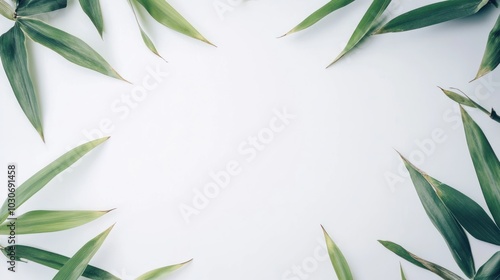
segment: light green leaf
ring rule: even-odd
[[[26,116],[44,141],[44,137],[42,123],[42,119],[38,97],[35,91],[28,69],[28,62],[25,41],[25,35],[21,30],[17,22],[14,27],[0,37],[0,55],[4,69],[18,102]]]
[[[452,100],[462,105],[474,108],[482,109],[481,110],[486,113],[489,114],[489,112],[481,106],[475,102],[467,96],[463,96],[455,92],[450,90],[446,90],[442,88],[440,88],[446,96],[450,98]]]
[[[85,143],[73,149],[57,159],[34,175],[16,189],[16,207],[18,208],[41,189],[56,176],[74,163],[97,146],[106,141],[110,137],[105,137]],[[0,221],[3,222],[9,214],[8,203],[7,198],[0,209]]]
[[[85,244],[72,258],[67,261],[55,276],[52,280],[76,280],[82,275],[91,259],[102,245],[111,230],[112,230],[113,226],[112,226]]]
[[[0,14],[7,18],[7,19],[14,20],[15,18],[15,12],[13,7],[3,0],[0,0]]]
[[[90,19],[98,31],[101,37],[102,37],[104,28],[104,25],[100,2],[99,0],[79,0],[81,6],[83,10],[87,15]]]
[[[102,216],[110,211],[47,211],[40,210],[29,212],[18,217],[15,221],[15,231],[17,235],[26,234],[31,234],[53,232],[65,230],[80,226],[90,222]],[[8,235],[10,232],[10,221],[7,221],[0,225],[0,235]]]
[[[322,225],[322,227],[325,238],[330,259],[334,268],[336,273],[339,280],[352,280],[353,278],[348,264],[344,256],[341,251],[330,237]]]
[[[402,280],[406,280],[406,277],[401,264],[400,265],[400,271]]]
[[[382,245],[397,255],[411,263],[419,267],[430,271],[434,273],[442,278],[446,280],[465,280],[449,270],[431,262],[424,260],[408,251],[399,245],[395,243],[388,241],[384,241],[378,240]]]
[[[330,0],[329,2],[313,13],[291,30],[282,36],[281,37],[303,30],[313,25],[328,15],[341,8],[355,1],[353,0]]]
[[[76,37],[61,30],[55,28],[41,21],[35,19],[19,18],[18,21],[21,25],[22,30],[33,40],[53,50],[71,62],[81,66],[101,73],[111,77],[123,80],[123,79],[99,54],[83,41]]]
[[[134,0],[142,5],[155,20],[167,27],[183,34],[202,41],[207,43],[213,46],[213,44],[200,34],[194,27],[165,0]]]
[[[461,106],[461,111],[468,147],[476,172],[482,191],[489,209],[497,225],[500,225],[500,163],[485,135],[479,126],[474,121],[465,110]]]
[[[182,267],[186,264],[192,261],[193,260],[190,260],[183,263],[178,264],[164,267],[153,270],[146,273],[136,278],[136,280],[152,280],[163,279],[163,277],[173,272]]]
[[[478,272],[475,277],[474,280],[490,280],[494,279],[495,280],[500,279],[500,252],[496,252],[478,271]]]
[[[15,245],[15,249],[11,246],[5,248],[1,250],[3,254],[7,256],[7,253],[15,250],[16,258],[16,260],[26,260],[30,261],[58,270],[70,259],[65,256],[40,249],[27,246],[19,245]],[[96,267],[88,265],[82,275],[87,278],[95,280],[119,280],[121,279],[106,271]]]
[[[432,187],[425,177],[423,172],[419,170],[403,157],[402,158],[409,172],[414,185],[420,200],[429,218],[436,228],[441,234],[445,240],[456,262],[465,274],[470,278],[475,274],[475,269],[474,262],[469,241],[463,229],[457,221],[437,195]]]
[[[489,35],[485,52],[478,72],[475,79],[479,78],[494,70],[498,66],[500,62],[500,14],[494,26]]]
[[[476,13],[487,4],[489,3],[489,0],[448,0],[421,7],[403,14],[390,21],[375,33],[379,34],[391,32],[402,32],[421,28],[460,18],[469,16]]]
[[[17,6],[16,11],[18,16],[29,16],[54,11],[59,9],[66,8],[67,4],[67,0],[17,0]]]
[[[129,0],[129,3],[133,12],[135,18],[138,26],[140,30],[143,41],[150,51],[152,52],[159,57],[163,59],[163,58],[159,53],[156,48],[153,42],[144,30],[141,25],[137,16],[134,5],[133,6],[132,0]]]
[[[368,36],[377,23],[377,21],[386,9],[391,2],[391,0],[374,0],[356,28],[344,49],[331,64],[327,66],[328,68],[350,51],[367,36]]]

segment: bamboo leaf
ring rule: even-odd
[[[0,0],[0,14],[7,18],[7,19],[14,20],[15,18],[15,12],[13,8],[13,7],[3,0]]]
[[[7,256],[8,252],[15,252],[16,260],[26,260],[34,262],[45,266],[51,268],[58,270],[70,259],[65,256],[51,252],[27,246],[21,245],[16,245],[14,246],[10,246],[2,249],[2,253]],[[121,279],[108,272],[99,268],[89,265],[88,265],[82,275],[87,278],[95,280],[119,280]]]
[[[462,120],[463,120],[467,143],[480,185],[488,207],[497,225],[500,225],[500,163],[491,146],[483,132],[480,128],[463,108],[461,107]]]
[[[378,240],[382,245],[397,255],[411,263],[419,267],[427,270],[432,272],[446,280],[465,280],[449,270],[431,262],[424,260],[410,252],[405,249],[399,245],[390,241],[386,241]]]
[[[143,274],[143,275],[139,276],[136,280],[152,280],[163,279],[163,277],[175,271],[192,261],[193,260],[190,260],[183,263],[178,264],[164,267],[153,270]]]
[[[420,200],[427,214],[431,221],[444,238],[456,262],[463,272],[470,278],[474,276],[475,272],[474,262],[469,241],[463,229],[454,217],[439,198],[430,184],[426,179],[423,172],[419,170],[403,157],[402,158],[409,172],[414,185]]]
[[[328,250],[329,256],[336,273],[339,280],[352,280],[353,278],[348,264],[342,252],[341,251],[330,237],[322,225],[322,227],[325,238]]]
[[[327,66],[328,68],[350,51],[359,43],[366,37],[367,37],[377,23],[377,21],[386,9],[391,2],[391,0],[374,0],[365,14],[358,25],[355,30],[344,49],[331,64]]]
[[[138,26],[140,30],[143,41],[150,51],[159,57],[163,59],[163,58],[159,53],[156,48],[153,42],[144,30],[141,25],[137,16],[134,5],[133,6],[132,0],[129,0],[129,3],[133,12],[135,18]]]
[[[494,70],[498,66],[500,62],[500,14],[494,26],[489,35],[485,52],[478,72],[475,79],[479,78]]]
[[[400,268],[401,278],[402,280],[406,280],[406,277],[404,272],[403,269],[402,265],[400,263]]]
[[[17,0],[17,6],[16,11],[18,16],[27,16],[50,12],[54,11],[59,9],[66,8],[67,4],[67,0]]]
[[[85,244],[72,258],[67,261],[55,276],[52,280],[76,280],[82,275],[91,259],[102,245],[111,230],[112,230],[113,226],[112,226]]]
[[[440,88],[446,96],[450,98],[452,100],[462,105],[483,110],[484,112],[488,113],[488,111],[478,104],[471,99],[467,96],[463,96],[457,93],[450,90],[446,90],[442,88]]]
[[[489,0],[448,0],[424,6],[403,14],[390,21],[375,33],[379,34],[391,32],[402,32],[421,28],[460,18],[469,16],[475,14],[487,4],[489,3]]]
[[[110,211],[46,211],[41,210],[37,211],[31,211],[16,218],[16,234],[20,235],[23,234],[31,234],[53,232],[65,230],[83,225],[92,221],[102,216]],[[8,235],[10,232],[10,221],[7,221],[0,225],[0,235]]]
[[[90,19],[98,31],[101,37],[102,37],[104,28],[104,25],[100,2],[99,0],[79,0],[81,6],[83,10],[87,15]]]
[[[53,50],[71,62],[81,66],[101,73],[111,77],[123,80],[123,79],[99,54],[83,41],[76,37],[36,19],[21,18],[17,20],[21,25],[22,30],[33,40]]]
[[[329,2],[313,13],[291,30],[282,36],[283,37],[310,27],[328,15],[341,8],[346,6],[355,0],[330,0]]]
[[[193,38],[207,43],[213,46],[213,44],[200,34],[194,27],[165,0],[135,0],[143,6],[154,19],[163,25],[171,29]]]
[[[478,271],[477,275],[475,276],[474,280],[487,280],[496,279],[494,280],[500,279],[500,251],[499,251],[492,256]]]
[[[18,23],[16,23],[14,27],[0,37],[0,55],[4,69],[17,100],[26,116],[44,141],[44,138],[41,112],[38,97],[36,93],[29,73],[28,62],[24,33],[22,32]]]
[[[73,149],[57,159],[34,175],[16,189],[16,207],[18,208],[41,189],[56,176],[74,163],[86,154],[108,139],[109,137],[94,140],[81,145]],[[0,221],[4,222],[9,214],[8,203],[7,198],[0,209]]]

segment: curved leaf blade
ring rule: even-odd
[[[102,38],[104,27],[104,23],[100,4],[100,0],[79,0],[81,6],[84,12],[85,12],[96,28]]]
[[[0,14],[7,18],[7,19],[14,20],[15,18],[15,12],[13,8],[13,7],[3,0],[0,0]]]
[[[163,277],[179,269],[193,260],[191,258],[191,260],[178,264],[164,267],[160,268],[147,272],[136,278],[136,280],[152,280],[163,279]]]
[[[50,12],[64,8],[66,8],[67,4],[67,0],[18,0],[16,9],[17,15],[22,16],[29,16],[44,13]]]
[[[497,252],[479,269],[477,274],[474,279],[475,280],[485,280],[496,279],[500,279],[500,252]]]
[[[49,25],[39,20],[25,18],[21,18],[17,20],[21,25],[22,30],[33,40],[54,51],[73,63],[117,79],[124,80],[108,63],[105,59],[94,50],[90,46],[80,39],[70,34]]]
[[[0,37],[0,55],[4,69],[17,100],[26,116],[30,122],[37,131],[42,139],[44,140],[42,121],[39,99],[32,82],[28,67],[28,61],[24,34],[17,23],[16,23],[14,27]]]
[[[105,137],[85,143],[73,149],[57,159],[31,177],[16,189],[16,206],[19,207],[40,190],[57,175],[66,169],[86,154],[105,141],[110,137]],[[8,200],[6,199],[0,209],[0,221],[4,222],[9,214],[8,205]]]
[[[494,26],[489,35],[485,52],[483,56],[481,64],[475,79],[479,78],[494,70],[500,63],[500,14]]]
[[[34,262],[53,269],[59,270],[69,259],[68,257],[62,255],[32,247],[21,245],[16,245],[7,247],[1,250],[4,255],[7,255],[7,252],[13,250],[15,251],[17,260],[26,260]],[[87,278],[95,280],[119,280],[121,279],[106,271],[91,265],[87,265],[82,275]]]
[[[134,5],[133,6],[132,0],[129,0],[129,3],[133,12],[137,24],[140,30],[141,36],[145,45],[147,46],[150,51],[159,57],[163,59],[163,58],[159,53],[156,48],[153,42],[144,30],[141,25],[137,16]]]
[[[326,242],[329,255],[332,264],[339,280],[353,280],[353,277],[347,261],[341,251],[331,238],[326,231],[322,225],[322,228]]]

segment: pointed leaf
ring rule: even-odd
[[[386,9],[391,2],[391,0],[374,0],[356,28],[343,51],[337,57],[328,67],[332,65],[350,51],[368,35],[376,25],[377,21]]]
[[[88,142],[73,149],[57,159],[34,175],[16,189],[16,207],[18,208],[41,189],[56,176],[93,149],[108,139],[109,137],[103,138]],[[8,205],[8,200],[6,199],[0,209],[0,221],[4,222],[9,214]]]
[[[17,7],[16,11],[18,16],[27,16],[50,12],[54,11],[59,9],[66,8],[67,4],[67,0],[17,0]]]
[[[465,280],[449,270],[431,262],[424,260],[408,251],[399,245],[390,241],[386,241],[378,240],[382,245],[397,255],[411,263],[419,267],[430,271],[441,277],[446,280]]]
[[[143,275],[139,276],[136,280],[152,280],[163,279],[163,277],[173,272],[182,267],[186,264],[192,261],[193,260],[189,260],[189,261],[182,263],[174,265],[164,267],[153,270],[143,274]]]
[[[85,244],[72,258],[67,261],[55,276],[52,280],[76,280],[82,275],[91,259],[102,245],[111,230],[112,230],[113,226],[112,226]]]
[[[500,62],[500,14],[494,26],[489,35],[485,52],[478,72],[475,79],[479,78],[494,70],[498,66]]]
[[[489,3],[489,0],[448,0],[421,7],[403,14],[390,21],[375,33],[378,34],[393,32],[400,32],[417,29],[468,16],[472,15],[476,13],[487,4]]]
[[[65,256],[40,249],[27,246],[19,245],[14,246],[10,246],[2,249],[2,253],[7,256],[7,253],[11,251],[15,251],[16,256],[17,260],[26,260],[30,261],[58,270],[70,259]],[[95,280],[119,280],[121,279],[106,271],[96,267],[88,265],[82,275],[87,278]]]
[[[328,250],[329,256],[336,273],[339,280],[352,280],[353,278],[348,264],[344,256],[341,251],[330,237],[324,228],[322,227],[326,242]]]
[[[0,0],[0,14],[7,18],[7,19],[14,20],[15,18],[15,12],[13,8],[13,7],[3,0]]]
[[[491,214],[497,225],[500,225],[500,163],[491,146],[483,132],[480,128],[463,108],[461,108],[462,120],[463,120],[467,143],[469,150],[476,172],[483,194]]]
[[[400,268],[401,278],[402,280],[406,280],[406,277],[401,264],[400,263]]]
[[[445,240],[456,262],[465,274],[470,278],[475,274],[475,269],[474,262],[469,241],[463,229],[454,217],[439,198],[430,184],[424,176],[423,172],[419,170],[403,157],[402,157],[409,172],[414,185],[420,200],[429,218],[436,228],[441,234]]]
[[[183,34],[202,41],[212,45],[209,41],[200,34],[194,27],[165,0],[134,0],[142,5],[155,20],[167,27]]]
[[[18,102],[26,116],[43,140],[44,139],[40,107],[38,97],[36,93],[29,73],[28,66],[27,53],[25,43],[25,35],[21,30],[17,22],[14,27],[0,37],[0,55],[4,69]]]
[[[284,35],[282,37],[305,29],[313,25],[328,15],[341,8],[346,6],[355,0],[330,0],[329,2],[313,13],[305,19],[295,27]]]
[[[132,0],[129,0],[129,3],[133,12],[135,18],[138,26],[140,30],[143,41],[150,51],[152,52],[159,57],[163,59],[163,58],[159,53],[156,48],[153,42],[144,30],[141,25],[137,16],[134,5],[133,6]]]
[[[21,18],[17,20],[21,25],[22,30],[33,40],[53,50],[71,62],[81,66],[101,73],[111,77],[123,80],[123,79],[99,54],[83,41],[76,37],[63,31],[53,27],[39,20],[25,18]]]
[[[103,33],[104,25],[100,2],[99,0],[79,0],[81,6],[83,10],[87,15],[90,19],[98,31],[101,37],[102,37]]]
[[[479,269],[477,274],[474,279],[475,280],[489,280],[496,279],[494,280],[500,279],[500,252],[497,252]]]
[[[16,218],[16,234],[20,235],[23,234],[31,234],[53,232],[65,230],[80,226],[96,219],[109,212],[110,211],[44,211],[41,210],[37,211],[31,211]],[[9,227],[10,221],[5,221],[0,227],[0,235],[7,235],[11,232]]]

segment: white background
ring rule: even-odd
[[[118,209],[97,221],[65,232],[18,237],[18,242],[71,256],[87,241],[115,222],[116,226],[91,263],[124,278],[131,279],[151,269],[195,258],[194,262],[168,277],[175,280],[256,279],[272,280],[297,279],[283,275],[294,266],[308,263],[307,279],[337,279],[329,260],[311,261],[316,251],[324,255],[321,223],[346,255],[356,279],[399,279],[399,260],[403,263],[409,279],[437,279],[434,275],[406,263],[377,243],[378,239],[395,241],[422,257],[460,273],[443,240],[427,218],[409,179],[405,177],[391,187],[385,177],[389,173],[406,177],[399,171],[400,161],[395,149],[407,156],[420,152],[417,142],[426,141],[436,129],[443,131],[445,139],[423,158],[418,166],[485,205],[469,158],[456,104],[446,98],[437,87],[459,87],[487,107],[499,107],[500,72],[496,71],[480,81],[469,83],[478,69],[488,34],[499,12],[492,8],[478,16],[407,33],[382,35],[370,38],[361,47],[329,69],[324,69],[342,49],[368,6],[368,1],[359,1],[328,17],[308,30],[280,39],[276,39],[326,2],[322,0],[250,1],[238,4],[220,18],[211,0],[169,1],[218,48],[213,47],[178,34],[145,17],[145,28],[168,63],[151,54],[143,44],[127,1],[101,1],[106,24],[103,42],[75,0],[70,2],[68,8],[42,17],[53,25],[82,38],[106,58],[132,85],[99,74],[72,64],[42,46],[29,43],[33,77],[40,95],[46,139],[44,144],[21,112],[3,71],[0,75],[1,167],[13,162],[17,163],[21,183],[56,158],[86,140],[104,119],[109,119],[113,126],[106,133],[111,139],[82,159],[76,167],[55,180],[18,210],[20,214],[31,210]],[[242,170],[219,195],[187,223],[179,211],[181,203],[191,204],[196,189],[200,190],[211,181],[210,172],[222,170],[231,159],[239,162]],[[296,117],[250,162],[237,150],[240,144],[267,127],[276,110],[284,109]],[[125,116],[112,109],[113,104],[130,96],[148,74],[148,69],[159,69],[170,74]],[[32,263],[19,265],[17,274],[8,273],[4,262],[0,266],[0,279],[50,279],[56,271]],[[498,126],[478,111],[469,111],[485,131],[498,152]],[[477,268],[498,249],[471,239]],[[399,1],[388,8],[398,14],[433,1]],[[2,33],[13,23],[2,19]]]

